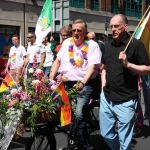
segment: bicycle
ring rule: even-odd
[[[36,124],[36,128],[35,135],[30,137],[29,140],[29,141],[26,146],[25,150],[56,150],[56,140],[54,134],[54,125],[50,122],[48,123],[44,123]]]
[[[51,122],[47,123],[41,123],[36,125],[37,127],[35,132],[35,136],[31,136],[28,141],[29,141],[26,146],[25,150],[56,150],[56,139],[54,134],[59,133],[64,133],[67,137],[67,143],[66,147],[63,148],[63,150],[76,150],[74,149],[81,150],[82,148],[82,146],[78,140],[78,137],[76,137],[72,135],[72,131],[70,129],[70,125],[63,127],[62,127],[56,122]],[[99,130],[99,126],[97,117],[95,115],[94,109],[97,108],[99,108],[99,101],[92,100],[87,106],[88,114],[88,118],[91,118],[85,121],[87,121],[88,132],[88,136],[89,135],[96,130]]]
[[[71,125],[68,126],[69,128],[63,127],[62,127],[57,123],[46,123],[42,124],[37,124],[37,129],[35,133],[35,137],[31,137],[28,144],[27,145],[25,150],[46,150],[56,150],[56,140],[54,134],[59,132],[64,133],[67,137],[67,147],[63,148],[65,149],[72,150],[78,149],[80,150],[82,149],[82,145],[80,143],[78,139],[78,135],[75,136],[73,136],[72,132],[70,129],[70,127]],[[86,110],[87,108],[87,117],[88,119],[86,120],[88,131],[88,135],[94,131],[99,129],[99,123],[97,117],[95,116],[94,111],[95,108],[99,108],[99,101],[97,100],[93,100],[87,105]],[[76,133],[78,134],[78,132]]]
[[[88,131],[87,136],[89,137],[91,133],[92,133],[97,130],[99,130],[99,123],[98,118],[95,113],[95,109],[97,109],[98,112],[99,108],[99,101],[97,100],[92,100],[86,107],[87,112],[85,113],[87,114],[86,119],[86,124]],[[78,150],[83,149],[83,148],[79,141],[78,140],[78,129],[77,129],[75,137],[72,136],[72,131],[70,131],[68,138],[68,148],[69,150],[73,150],[78,149]]]

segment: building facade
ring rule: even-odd
[[[110,34],[110,30],[108,26],[108,23],[111,17],[115,13],[123,13],[128,16],[129,24],[129,31],[133,31],[137,25],[143,13],[146,9],[150,3],[150,0],[53,0],[53,32],[59,32],[59,30],[63,25],[72,23],[73,20],[78,19],[82,19],[86,21],[88,25],[88,31],[93,31],[98,34],[103,33]],[[21,44],[25,45],[26,41],[26,36],[29,31],[34,31],[37,20],[40,13],[45,0],[1,0],[0,3],[0,55],[8,55],[8,52],[11,45],[11,37],[14,33],[20,35],[21,39]]]

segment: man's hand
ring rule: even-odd
[[[22,67],[21,72],[21,76],[24,76],[26,69],[25,67]]]
[[[119,58],[122,62],[124,67],[127,67],[129,63],[127,59],[127,57],[124,51],[121,51],[119,55]]]
[[[80,91],[81,90],[83,89],[84,85],[84,83],[83,83],[79,81],[80,82],[78,82],[72,87],[75,88]]]

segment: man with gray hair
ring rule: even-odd
[[[104,139],[111,149],[112,150],[131,150],[131,143],[136,116],[135,114],[137,105],[138,97],[138,81],[139,71],[137,71],[134,64],[139,65],[145,66],[149,64],[148,58],[144,44],[140,41],[133,38],[132,42],[130,43],[126,53],[130,65],[126,65],[126,64],[123,60],[123,52],[122,52],[125,48],[131,36],[127,32],[128,22],[127,17],[121,14],[117,14],[111,18],[110,22],[110,26],[112,33],[112,40],[105,44],[105,51],[102,57],[102,63],[104,66],[102,72],[102,92],[100,98],[101,99],[100,104],[100,124],[101,134]]]
[[[77,89],[79,93],[77,96],[77,104],[76,108],[75,119],[73,123],[73,128],[75,129],[73,134],[78,135],[77,139],[78,138],[83,150],[88,150],[92,147],[89,146],[86,122],[86,114],[85,112],[86,106],[90,101],[90,97],[93,92],[95,87],[98,83],[96,77],[98,73],[98,69],[99,65],[101,62],[101,52],[98,45],[95,41],[91,40],[87,40],[87,27],[86,23],[82,20],[78,19],[73,22],[72,27],[72,37],[67,39],[64,41],[60,50],[57,55],[57,57],[53,64],[50,75],[50,79],[52,79],[53,80],[59,68],[60,73],[62,74],[62,78],[65,79],[65,86],[69,89],[73,87]],[[80,133],[76,133],[77,130]]]

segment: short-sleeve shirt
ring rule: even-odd
[[[53,61],[54,57],[53,53],[51,49],[51,43],[49,43],[45,46],[46,54],[45,60],[44,63],[44,67],[52,66]]]
[[[34,63],[34,58],[36,55],[36,63],[40,63],[41,61],[41,54],[45,52],[45,49],[43,44],[40,45],[35,43],[32,45],[30,43],[27,49],[27,54],[29,57],[29,63]]]
[[[27,53],[25,49],[22,45],[18,45],[20,46],[15,47],[17,46],[12,46],[9,53],[9,57],[11,61],[10,65],[10,69],[16,69],[22,66],[24,61],[23,58],[23,57],[27,55]]]
[[[83,59],[83,63],[82,66],[79,67],[73,66],[74,65],[70,62],[69,51],[70,42],[71,38],[69,38],[64,41],[60,50],[57,55],[57,59],[60,60],[60,67],[59,71],[66,77],[71,81],[75,81],[82,80],[89,66],[93,64],[98,65],[101,63],[101,52],[99,47],[97,43],[92,40],[87,40],[88,44],[87,59]],[[74,44],[73,49],[76,54],[78,54],[82,55],[81,50],[83,45],[82,45],[78,47]],[[96,71],[95,69],[95,73],[97,73]],[[93,76],[94,78],[94,75]]]
[[[108,100],[109,99],[111,101],[118,102],[127,101],[133,98],[138,96],[138,74],[124,67],[123,66],[122,62],[119,60],[119,56],[120,52],[124,50],[129,40],[130,37],[127,33],[121,40],[118,44],[113,40],[111,40],[105,44],[105,50],[104,54],[102,58],[102,63],[105,64],[106,68],[106,85],[104,88],[104,93]],[[144,45],[141,41],[134,39],[133,39],[129,45],[129,46],[126,52],[128,61],[131,63],[138,65],[148,65],[149,63],[148,57]]]

